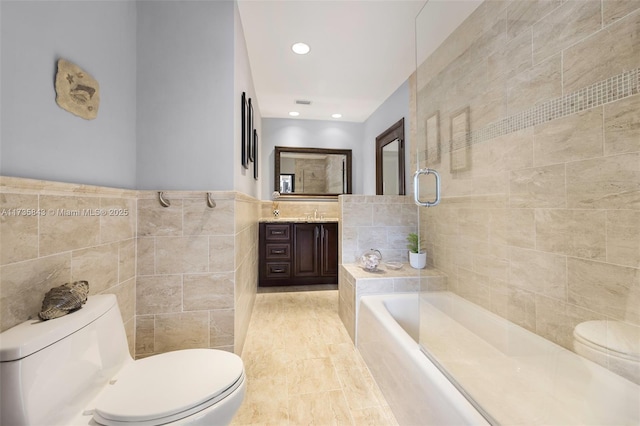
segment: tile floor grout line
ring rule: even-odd
[[[387,415],[392,415],[386,402],[381,401],[380,397],[384,398],[365,364],[358,358],[359,354],[342,325],[337,312],[338,298],[337,290],[319,292],[307,292],[300,294],[287,294],[261,297],[263,293],[258,294],[247,334],[243,359],[250,365],[255,362],[256,347],[260,349],[259,356],[270,348],[262,340],[259,345],[255,345],[255,339],[264,338],[264,332],[259,325],[267,316],[271,322],[273,315],[281,318],[281,322],[275,326],[282,331],[282,342],[285,346],[283,353],[291,356],[293,360],[303,361],[324,359],[323,364],[331,367],[331,378],[327,387],[314,392],[292,395],[289,391],[292,370],[287,366],[284,376],[286,395],[283,407],[285,413],[280,413],[280,419],[268,418],[270,397],[282,390],[261,389],[263,395],[255,395],[255,388],[245,399],[247,406],[243,405],[232,424],[237,426],[260,423],[270,423],[295,425],[311,423],[324,424],[320,418],[333,422],[341,420],[354,426],[371,420],[372,415],[376,425],[397,425],[394,418],[392,422]],[[345,380],[356,380],[356,387],[365,389],[372,406],[350,408],[348,395],[349,389]],[[348,345],[357,361],[352,367],[358,372],[357,376],[345,378],[344,374],[349,374],[338,361],[342,355],[337,345]],[[300,328],[301,320],[299,316],[305,314],[322,327],[317,335],[307,333],[308,329]],[[287,341],[304,340],[317,348],[304,348],[298,350],[287,345]],[[266,301],[275,301],[276,309],[269,308],[265,309]],[[304,405],[297,405],[298,411],[293,414],[292,400]],[[272,338],[266,341],[277,347],[279,340]],[[268,402],[261,407],[254,402],[262,399]],[[264,371],[254,366],[251,366],[251,371]],[[340,395],[339,401],[334,401],[335,395]],[[317,420],[309,415],[322,416]],[[331,345],[336,345],[336,351],[330,349]],[[252,377],[250,373],[247,378],[250,384]],[[303,421],[295,416],[306,416]],[[309,407],[309,398],[315,399]],[[256,412],[263,417],[254,418]],[[314,401],[319,397],[325,398],[321,401]],[[338,386],[335,390],[331,380]],[[258,358],[265,362],[265,357]],[[322,401],[327,407],[321,406]],[[270,324],[267,329],[275,325]]]

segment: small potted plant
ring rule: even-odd
[[[421,249],[419,234],[415,233],[410,233],[407,238],[408,243],[409,255],[409,262],[412,267],[416,269],[423,269],[426,265],[427,256],[426,252]]]

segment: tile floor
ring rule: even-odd
[[[397,426],[397,422],[365,364],[350,339],[338,316],[338,290],[318,291],[276,292],[258,293],[256,299],[245,345],[242,355],[248,382],[245,399],[233,422],[232,426],[249,425],[350,425]]]

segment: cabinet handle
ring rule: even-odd
[[[283,235],[284,233],[284,231],[271,231],[271,234],[274,235]]]
[[[319,229],[317,225],[315,228],[315,239],[317,240],[319,236]]]
[[[272,268],[271,271],[275,273],[280,273],[285,272],[285,269],[283,268]]]
[[[270,252],[273,254],[284,254],[285,252],[285,250],[284,249],[280,249],[276,250],[275,249]]]

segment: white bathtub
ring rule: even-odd
[[[506,425],[640,425],[640,386],[629,381],[468,301],[448,292],[423,294],[420,306],[418,294],[392,294],[361,297],[357,323],[357,346],[389,404],[400,425],[484,425],[492,423]],[[426,351],[432,353],[456,379],[457,389],[421,350],[417,342],[419,334],[421,341],[433,345]],[[420,316],[423,323],[430,326],[419,330]],[[473,395],[473,399],[466,399],[462,392]]]
[[[389,294],[383,295],[363,296],[360,300],[360,307],[357,322],[357,346],[400,425],[485,425],[489,424],[469,402],[424,355],[417,344],[419,324],[418,294]]]

